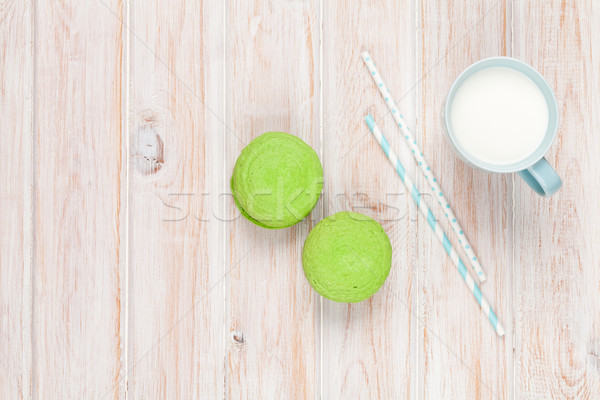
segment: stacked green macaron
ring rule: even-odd
[[[297,137],[283,132],[267,132],[252,140],[242,151],[236,162],[230,184],[234,200],[242,215],[257,225],[272,229],[290,227],[305,218],[316,205],[323,187],[323,169],[318,156],[311,147]]]
[[[305,242],[302,255],[302,261],[305,274],[310,284],[319,294],[333,301],[354,303],[367,299],[379,290],[388,276],[391,266],[392,248],[389,238],[379,223],[365,215],[352,212],[340,212],[322,220],[310,233]]]

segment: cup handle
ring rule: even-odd
[[[558,191],[562,186],[562,180],[545,158],[541,158],[537,163],[526,169],[518,172],[522,179],[538,194],[545,197],[549,197]]]

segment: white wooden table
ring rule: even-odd
[[[105,0],[57,1],[16,0],[0,2],[0,185],[0,398],[81,399],[219,399],[223,398],[422,399],[600,399],[600,139],[600,4],[592,0],[381,1]],[[561,130],[547,157],[565,181],[562,191],[550,199],[539,198],[518,177],[490,175],[470,169],[454,155],[443,137],[440,115],[446,92],[455,77],[472,62],[491,55],[514,56],[540,69],[557,93],[561,115]],[[361,50],[369,50],[400,104],[490,277],[482,287],[508,330],[505,338],[499,339],[487,323],[363,123],[365,113],[372,112],[420,185],[425,187],[359,57]],[[241,218],[230,196],[229,179],[236,156],[251,139],[268,130],[282,130],[300,136],[320,154],[325,172],[324,194],[310,218],[287,230],[266,231]],[[309,287],[301,268],[301,246],[310,229],[323,217],[348,208],[368,214],[381,221],[394,246],[393,268],[384,288],[368,301],[352,305],[326,302]]]

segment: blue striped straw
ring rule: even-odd
[[[410,192],[420,211],[426,218],[429,225],[442,244],[445,250],[453,263],[457,268],[463,280],[477,301],[481,309],[492,325],[499,336],[503,336],[505,331],[491,307],[472,277],[468,272],[463,262],[456,251],[452,246],[450,241],[437,221],[421,195],[418,189],[409,176],[407,175],[403,166],[396,155],[390,147],[388,142],[370,114],[366,118],[366,123],[404,184],[408,191]]]
[[[485,274],[464,232],[440,188],[436,178],[434,177],[431,169],[424,158],[422,151],[417,144],[393,99],[390,92],[374,64],[372,58],[368,52],[363,52],[361,56],[384,100],[400,129],[402,136],[412,151],[414,157],[419,167],[425,176],[432,189],[445,216],[457,237],[465,252],[479,280],[483,283],[486,279]]]

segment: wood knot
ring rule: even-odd
[[[594,339],[589,342],[588,343],[587,350],[588,356],[591,362],[596,368],[600,373],[600,339]]]
[[[244,346],[245,344],[245,340],[243,332],[239,331],[235,330],[237,331],[234,331],[232,337],[235,345],[239,347]]]
[[[131,143],[131,161],[134,168],[144,175],[154,174],[160,170],[164,164],[164,142],[154,127],[150,125],[146,125],[141,127],[135,131]]]

